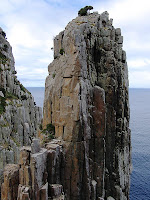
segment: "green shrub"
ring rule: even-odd
[[[86,16],[87,14],[87,10],[83,8],[82,7],[78,13],[78,15],[82,16]]]
[[[0,88],[0,92],[1,90],[5,97],[6,92],[4,88]]]
[[[5,55],[0,52],[0,63],[2,64],[6,64],[7,60],[8,60]]]
[[[17,139],[11,136],[12,137],[10,137],[13,142],[18,146],[16,147],[20,147],[20,144],[17,140]]]
[[[60,53],[62,56],[65,52],[63,48],[61,48],[59,53]]]
[[[16,80],[16,84],[20,85],[20,89],[24,92],[28,92],[26,93],[31,94],[19,81],[17,82]]]
[[[5,94],[5,98],[8,99],[18,99],[18,97],[16,95],[9,92],[6,92]]]
[[[51,124],[47,124],[46,129],[45,129],[41,132],[46,135],[48,140],[54,139],[55,137],[55,126],[54,125],[50,123]],[[45,141],[47,141],[46,139]]]
[[[20,85],[20,89],[24,92],[26,92],[26,88],[21,84]]]
[[[51,140],[55,138],[53,134],[49,134],[48,137],[49,140]]]
[[[5,91],[5,89],[4,88],[0,88],[0,91],[2,91],[4,95],[4,97],[1,97],[0,95],[0,114],[4,112],[5,112],[6,103],[6,99],[12,100],[13,99],[17,99],[19,98],[15,95],[9,92]]]
[[[3,30],[2,33],[2,34],[4,38],[6,38],[6,34]]]
[[[55,133],[55,126],[54,125],[50,123],[51,124],[47,124],[46,127],[47,131],[50,133],[56,134]]]
[[[3,49],[6,53],[8,50],[8,45],[6,44],[5,43]]]
[[[12,74],[17,74],[17,71],[13,71]]]
[[[41,130],[43,130],[43,127],[41,123],[39,126],[40,131]]]
[[[81,16],[86,16],[87,15],[87,11],[90,10],[94,9],[93,8],[92,6],[84,6],[86,7],[82,8],[78,11],[78,15]]]
[[[27,99],[26,95],[22,95],[21,98],[23,100],[27,100]]]
[[[0,113],[1,115],[4,111],[5,113],[5,107],[6,105],[5,98],[0,96]]]
[[[52,76],[54,80],[55,77],[56,75],[54,72]]]

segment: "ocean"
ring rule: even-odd
[[[27,88],[34,98],[34,100],[36,103],[36,105],[43,108],[44,97],[45,89],[44,87],[27,87]]]
[[[130,200],[150,200],[150,89],[129,89],[130,112],[130,127],[131,131],[132,151],[132,160],[133,170],[131,176],[131,177]],[[32,94],[34,97],[37,106],[43,107],[44,93],[44,88],[27,88]]]
[[[131,179],[130,200],[150,200],[150,89],[131,89],[129,90],[130,112],[130,127],[131,131],[132,151],[132,159],[133,169],[131,177]]]

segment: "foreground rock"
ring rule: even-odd
[[[31,145],[31,138],[36,136],[39,128],[38,128],[41,121],[42,115],[41,108],[35,106],[34,100],[32,96],[28,90],[19,82],[17,78],[14,64],[15,64],[12,52],[12,48],[6,38],[6,35],[0,27],[0,187],[1,185],[2,175],[4,167],[9,163],[18,163],[19,159],[19,148],[24,145]]]
[[[128,78],[128,73],[126,59],[126,53],[122,49],[123,39],[120,28],[116,29],[112,26],[112,19],[109,20],[108,12],[105,12],[100,15],[98,13],[94,13],[87,16],[78,17],[70,22],[66,27],[54,40],[54,61],[48,66],[49,75],[46,79],[45,90],[44,113],[43,125],[52,124],[55,126],[55,137],[63,142],[63,159],[61,164],[57,165],[57,170],[55,178],[56,183],[63,185],[65,194],[67,199],[75,200],[80,199],[108,199],[125,200],[129,199],[130,173],[131,162],[130,157],[131,146],[129,124]]]
[[[59,184],[56,184],[54,180],[49,181],[49,177],[53,176],[53,180],[56,174],[51,175],[51,170],[53,170],[57,167],[56,163],[52,165],[50,163],[52,163],[56,158],[58,153],[55,147],[57,141],[52,141],[54,142],[49,143],[47,148],[41,148],[40,145],[34,145],[40,142],[36,139],[33,139],[32,148],[28,146],[25,147],[25,146],[20,149],[20,156],[19,165],[11,164],[10,164],[5,167],[4,174],[4,182],[2,185],[2,192],[1,199],[4,200],[16,200],[14,199],[21,200],[29,200],[33,199],[40,200],[48,200],[48,198],[52,199],[53,200],[64,200],[63,190],[63,186]],[[49,183],[53,181],[53,184]],[[57,146],[61,146],[59,145],[57,144]],[[38,146],[38,150],[37,152],[37,148]],[[48,161],[49,163],[48,165],[47,166]]]
[[[5,166],[4,175],[4,183],[2,185],[2,196],[1,194],[2,199],[17,199],[18,188],[19,180],[19,166],[14,164],[9,164],[9,166],[8,164],[6,168]]]

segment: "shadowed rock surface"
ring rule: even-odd
[[[4,200],[35,200],[46,200],[50,199],[55,200],[64,200],[63,190],[63,186],[59,184],[50,184],[50,178],[54,182],[54,176],[56,176],[54,170],[59,167],[56,164],[55,160],[58,159],[58,154],[62,153],[54,148],[54,146],[59,146],[55,144],[60,141],[55,140],[48,143],[46,148],[41,148],[39,144],[38,145],[39,140],[33,138],[32,147],[28,146],[20,148],[20,155],[19,164],[10,164],[5,166],[4,173],[4,182],[2,185],[2,190],[1,199]],[[49,165],[51,161],[54,165]],[[51,171],[53,171],[52,173],[51,175]],[[50,176],[49,180],[48,176]]]

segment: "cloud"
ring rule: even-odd
[[[145,16],[148,15],[150,15],[149,12],[150,5],[150,1],[148,0],[129,0],[123,0],[121,1],[116,1],[116,3],[110,9],[110,11],[113,15],[117,21],[124,22],[128,22],[128,24],[133,24],[131,23],[136,21],[138,22],[144,19],[145,21]]]
[[[130,65],[130,69],[138,69],[142,70],[144,66],[145,67],[149,67],[150,65],[150,59],[146,59],[148,58],[144,59],[138,58],[139,59],[129,60],[128,63],[129,67]]]
[[[53,39],[58,33],[64,29],[68,22],[77,16],[77,13],[80,8],[86,5],[90,5],[92,1],[86,0],[65,1],[61,0],[35,0],[37,1],[29,0],[0,0],[0,26],[6,31],[8,40],[13,48],[13,52],[16,62],[16,68],[18,72],[18,77],[25,86],[39,84],[44,86],[45,79],[47,75],[47,66],[53,59],[53,51],[51,51],[51,47],[53,47]],[[149,21],[150,15],[150,0],[110,0],[105,1],[93,0],[92,5],[96,11],[103,12],[106,10],[110,13],[110,18],[114,18],[114,27],[121,27],[124,38],[124,44],[123,48],[127,51],[127,58],[130,75],[129,77],[131,82],[130,86],[135,86],[139,87],[139,82],[137,82],[140,72],[144,74],[149,74],[150,70],[149,66],[150,66],[149,58],[150,52],[150,39],[149,35],[150,29]],[[146,80],[140,81],[142,87],[145,87],[146,82],[148,86],[148,77]],[[40,76],[40,82],[37,81],[38,76]]]
[[[102,11],[106,10],[110,13],[110,18],[113,18],[114,25],[116,28],[121,26],[122,34],[124,37],[124,42],[123,46],[127,53],[127,58],[129,71],[129,75],[130,87],[150,87],[150,83],[149,85],[150,79],[149,80],[150,72],[150,61],[149,57],[150,53],[150,39],[149,35],[150,29],[150,23],[148,19],[150,19],[150,1],[148,0],[142,0],[144,1],[138,0],[121,0],[123,1],[115,0],[111,0],[113,1],[97,2],[96,2],[94,6],[100,12],[104,12]]]
[[[21,74],[25,73],[23,74],[26,78],[28,74],[26,69],[25,71],[24,68],[29,70],[34,69],[33,73],[36,73],[36,69],[40,69],[42,66],[45,71],[43,78],[43,84],[47,74],[47,67],[49,63],[53,60],[53,51],[51,51],[51,47],[53,47],[53,38],[61,31],[62,31],[68,22],[72,18],[72,14],[76,12],[71,9],[65,8],[65,4],[67,4],[67,0],[64,5],[64,1],[54,1],[46,0],[48,1],[40,0],[33,1],[31,0],[21,0],[23,1],[17,0],[0,0],[1,6],[1,14],[0,23],[3,29],[6,31],[8,40],[13,48],[13,53],[15,58],[16,64],[16,68],[18,72],[18,78],[25,84],[24,80]],[[35,80],[30,80],[32,85]],[[58,3],[62,5],[59,8]],[[24,67],[21,71],[22,65]]]
[[[15,8],[14,7],[10,2],[6,0],[7,1],[0,0],[0,6],[1,4],[0,9],[1,16],[2,15],[7,14],[11,12],[13,12],[11,11]]]
[[[47,70],[47,66],[45,67],[34,68],[30,68],[30,69],[29,71],[29,67],[23,66],[18,66],[17,69],[17,76],[20,81],[24,84],[27,86],[25,87],[35,87],[40,86],[38,87],[43,87],[45,83],[45,77],[48,75]]]
[[[122,23],[127,22],[127,24],[122,24],[123,26],[127,26],[130,24],[134,25],[135,24],[137,24],[142,21],[144,20],[145,22],[145,16],[150,16],[150,11],[149,13],[150,7],[150,1],[148,0],[126,0],[120,0],[122,1],[116,0],[113,0],[109,1],[98,1],[95,3],[94,4],[94,8],[100,12],[100,13],[105,11],[106,10],[109,12],[110,16],[114,18],[114,21],[116,25]],[[132,23],[134,22],[134,24]]]
[[[131,71],[133,72],[129,72],[130,83],[130,87],[133,88],[150,88],[150,72],[148,71]]]
[[[29,25],[20,23],[21,24],[17,23],[19,24],[15,24],[10,30],[9,36],[9,40],[13,42],[10,43],[14,46],[20,45],[21,44],[24,48],[28,47],[26,48],[34,48],[38,47],[42,45],[42,40],[40,40],[32,35],[30,29]]]
[[[48,65],[50,62],[50,58],[49,57],[45,58],[47,57],[39,59],[37,60],[40,62]],[[53,59],[52,57],[51,59]]]

